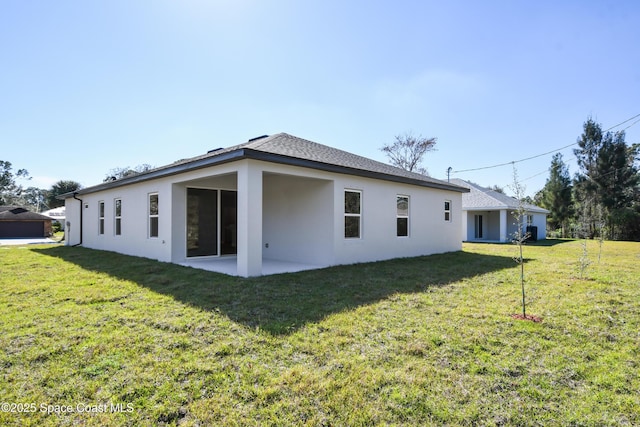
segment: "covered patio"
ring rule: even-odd
[[[289,167],[275,166],[256,162],[220,170],[215,174],[205,171],[199,176],[172,184],[173,213],[172,218],[172,260],[178,264],[235,276],[245,277],[294,272],[320,268],[331,264],[333,260],[334,208],[333,181],[299,174],[298,170]]]

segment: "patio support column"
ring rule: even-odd
[[[507,210],[503,209],[501,210],[500,211],[500,241],[503,242],[507,242],[508,240],[507,229],[508,229],[507,218]]]
[[[237,275],[244,277],[258,276],[262,274],[262,236],[263,184],[262,171],[256,164],[249,160],[241,161],[237,173]]]

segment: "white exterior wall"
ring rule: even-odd
[[[323,266],[373,261],[402,257],[407,257],[462,250],[460,234],[462,220],[461,203],[461,193],[387,181],[321,171],[292,166],[263,163],[262,168],[266,174],[264,180],[263,241],[270,246],[263,249],[263,256],[267,258],[293,261]],[[360,239],[344,239],[344,190],[357,190],[362,192],[362,227]],[[398,195],[410,196],[409,237],[397,237],[396,218],[396,199]],[[450,200],[452,221],[444,221],[444,200]]]
[[[540,213],[531,213],[533,216],[533,221],[532,225],[537,227],[537,239],[542,240],[546,239],[546,214]]]
[[[186,187],[236,189],[236,169],[226,164],[218,167],[206,168],[178,175],[122,186],[93,193],[77,195],[83,202],[83,246],[94,249],[114,251],[130,255],[145,257],[167,262],[183,262],[186,257]],[[72,230],[67,232],[67,245],[78,244],[80,240],[79,231],[80,218],[79,209],[79,202],[69,197],[65,202],[67,214],[67,221],[71,223]],[[157,193],[159,198],[159,236],[155,238],[148,238],[148,197],[149,193]],[[122,234],[115,236],[115,202],[118,198],[122,200]],[[99,234],[98,202],[105,201],[105,223],[104,234]]]
[[[514,238],[517,234],[518,228],[518,222],[516,218],[513,213],[513,209],[507,210],[507,217],[508,221],[507,226],[507,242],[512,242]],[[526,226],[526,216],[522,220],[523,228],[522,232],[524,233]]]
[[[263,214],[263,170],[253,161],[241,161],[238,173],[237,210],[237,269],[238,275],[245,277],[262,275]]]
[[[542,240],[546,239],[546,214],[542,213],[538,213],[526,212],[524,218],[522,218],[522,234],[526,233],[527,224],[527,220],[526,215],[533,215],[533,220],[532,225],[537,227],[537,239]],[[509,216],[510,222],[508,230],[509,232],[508,236],[509,240],[508,241],[512,240],[517,230],[517,220],[515,216],[510,212]]]
[[[83,202],[83,246],[103,250],[115,251],[130,255],[142,256],[163,261],[171,261],[169,226],[171,219],[170,211],[171,201],[171,191],[169,183],[165,180],[157,180],[146,183],[136,184],[78,196]],[[150,193],[157,193],[159,198],[159,238],[148,238],[149,217],[148,198]],[[115,199],[120,199],[122,203],[121,235],[115,235]],[[105,208],[104,227],[104,234],[99,234],[99,201],[104,201]],[[78,243],[75,239],[79,222],[79,213],[77,223],[74,217],[72,224],[72,243]],[[77,205],[73,199],[67,199],[66,208],[70,211],[77,211]]]
[[[72,198],[70,198],[65,201],[65,241],[66,246],[71,246],[79,244],[81,239],[80,232],[80,213],[81,205],[79,201]]]
[[[423,255],[461,250],[460,230],[461,226],[461,193],[345,175],[336,176],[334,198],[336,225],[334,229],[334,242],[336,264],[346,264]],[[344,193],[345,189],[362,191],[361,237],[357,239],[344,239]],[[396,225],[397,213],[396,198],[399,195],[409,196],[409,237],[398,237]],[[450,201],[452,220],[448,222],[444,220],[444,200]]]
[[[475,240],[477,241],[488,240],[487,233],[488,220],[487,211],[463,211],[462,218],[464,234],[463,235],[463,239],[470,242]],[[475,216],[477,215],[482,215],[483,225],[483,235],[482,239],[476,239],[476,223]]]
[[[486,213],[485,221],[486,219],[486,227],[485,231],[486,239],[491,240],[500,240],[500,219],[501,221],[500,211],[490,211]]]
[[[334,217],[333,198],[334,190],[333,181],[309,178],[287,174],[270,174],[264,174],[263,213],[263,257],[267,259],[282,260],[320,266],[328,266],[335,263],[333,244]]]

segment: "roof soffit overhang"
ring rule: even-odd
[[[239,149],[225,153],[182,163],[170,165],[146,172],[114,181],[107,182],[68,193],[57,196],[57,198],[62,200],[73,197],[73,195],[82,195],[138,183],[179,174],[186,172],[223,164],[239,160],[244,158],[243,150]]]
[[[357,176],[400,183],[408,184],[437,189],[452,191],[462,193],[470,192],[468,189],[450,184],[433,182],[377,172],[345,166],[304,159],[256,150],[245,148],[245,158],[264,161],[271,163],[276,163],[323,171]]]

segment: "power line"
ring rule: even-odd
[[[576,142],[554,150],[544,153],[526,158],[514,161],[507,162],[495,165],[477,168],[463,170],[457,171],[453,171],[453,173],[459,173],[487,169],[518,163],[533,159],[557,152],[567,148],[576,144]]]
[[[536,177],[546,173],[548,172],[548,170],[544,170],[546,171],[543,171],[528,177],[521,180],[523,182]]]
[[[542,171],[540,172],[528,177],[521,180],[522,181],[526,181],[533,178],[549,172],[549,169],[551,168],[549,168]],[[572,159],[567,159],[569,160],[562,162],[566,165],[567,165],[575,160]]]
[[[637,123],[640,122],[640,119],[637,120],[630,125],[626,127],[623,129],[621,130],[624,131],[628,129]]]
[[[561,151],[574,145],[578,144],[578,142],[574,142],[563,147],[540,154],[518,160],[506,162],[494,165],[469,169],[453,171],[452,173],[459,173],[475,171],[495,168],[518,163],[530,160],[548,155],[557,152]],[[607,132],[628,122],[639,117],[640,117],[640,113],[634,116],[607,129],[602,132]],[[640,122],[640,118],[622,130],[623,131]]]
[[[634,116],[614,126],[613,126],[603,132],[606,132],[632,120],[636,118],[640,117],[640,114],[638,114]],[[629,127],[634,126],[632,125],[636,123],[639,121],[637,121],[630,125]],[[627,128],[626,128],[622,130],[628,129],[628,126]]]

